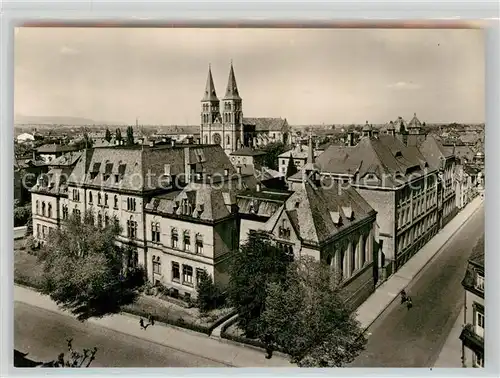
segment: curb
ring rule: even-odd
[[[213,339],[223,343],[237,346],[255,350],[261,352],[262,352],[264,356],[267,352],[263,349],[249,344],[242,343],[232,340],[221,337],[211,336]],[[295,365],[290,362],[289,362],[290,356],[278,351],[273,351],[273,356],[277,356],[281,358],[285,359],[290,363],[290,365],[294,366]]]
[[[434,254],[413,276],[409,281],[402,289],[407,289],[412,283],[419,274],[439,255],[442,250],[449,242],[455,234],[457,234],[480,208],[480,206],[478,206],[464,221],[456,230],[452,232],[448,238]],[[395,296],[373,320],[365,327],[363,332],[366,332],[385,312],[400,296]],[[484,200],[479,203],[484,205]],[[459,215],[460,213],[456,214]]]

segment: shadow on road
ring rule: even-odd
[[[36,367],[42,365],[42,362],[36,362],[31,360],[25,357],[29,354],[27,353],[23,353],[15,349],[14,350],[14,367],[25,368],[32,367]]]

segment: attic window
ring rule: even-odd
[[[352,220],[354,218],[354,214],[353,210],[351,206],[343,206],[342,209],[347,218],[347,219]]]
[[[403,156],[401,151],[396,151],[394,155],[396,158],[400,157],[404,157]]]
[[[340,213],[337,211],[333,212],[330,212],[330,216],[333,222],[336,226],[338,226],[342,225],[342,219]]]

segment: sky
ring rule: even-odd
[[[90,118],[97,121],[135,123],[136,116],[141,124],[199,124],[201,103],[210,63],[218,97],[224,97],[230,66],[232,60],[240,95],[243,100],[243,112],[245,117],[283,117],[292,125],[321,124],[386,123],[400,116],[409,120],[415,112],[422,122],[485,122],[485,57],[484,36],[482,30],[438,29],[238,29],[166,28],[24,28],[15,30],[15,49],[14,110],[16,115],[33,116],[66,116]]]

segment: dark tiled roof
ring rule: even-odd
[[[419,172],[423,174],[426,167],[426,162],[424,157],[416,147],[407,146],[401,142],[398,138],[388,135],[382,135],[377,138],[370,138],[366,137],[362,138],[357,145],[352,147],[345,146],[331,146],[322,154],[317,157],[316,162],[322,173],[343,174],[354,174],[358,172],[357,178],[364,179],[369,176],[373,178],[373,185],[378,186],[383,185],[390,188],[397,186],[395,179],[402,180],[408,173],[418,174]],[[385,180],[381,182],[384,174]]]
[[[315,187],[308,182],[306,182],[295,191],[286,201],[282,209],[287,212],[293,225],[295,230],[299,233],[299,237],[304,241],[315,244],[321,244],[331,239],[340,232],[353,225],[377,214],[366,201],[352,188],[342,188],[335,184],[330,188]],[[274,229],[276,221],[279,219],[279,215],[270,218],[266,224],[266,229],[270,231]],[[332,218],[332,213],[338,214],[342,219],[342,224],[338,226]],[[354,215],[350,220],[345,212],[351,209]]]
[[[286,119],[278,118],[248,118],[244,117],[243,120],[243,124],[255,126],[255,129],[257,132],[262,131],[276,131],[287,132],[289,131],[289,127],[288,123]]]
[[[178,216],[213,222],[223,219],[230,215],[231,205],[236,203],[235,195],[229,190],[215,188],[211,185],[200,183],[189,183],[184,189],[173,198],[165,198],[165,196],[154,197],[146,206],[146,211],[154,211],[165,215]],[[191,206],[191,214],[182,214],[182,200],[187,200]]]
[[[49,162],[47,165],[54,166],[71,166],[75,165],[82,155],[82,152],[71,152],[64,154],[57,158]]]
[[[38,180],[36,185],[32,187],[31,191],[37,193],[57,195],[67,194],[68,186],[67,178],[72,171],[72,167],[63,167],[61,168],[53,168],[45,175],[40,176]]]
[[[240,214],[253,215],[270,218],[276,212],[293,193],[288,191],[279,191],[263,190],[259,192],[252,190],[248,190],[238,194],[237,197],[238,210]]]
[[[479,267],[484,268],[484,262],[485,246],[485,242],[484,233],[479,239],[476,244],[473,248],[469,261],[473,264]]]
[[[230,155],[235,156],[258,156],[265,155],[265,152],[260,150],[258,150],[248,147],[243,147],[231,153],[230,154]]]
[[[235,170],[229,159],[220,146],[212,145],[194,145],[192,146],[160,147],[156,148],[143,147],[123,148],[106,148],[90,149],[83,153],[82,157],[76,165],[70,178],[70,183],[103,186],[110,189],[122,190],[143,191],[161,189],[165,183],[161,179],[167,174],[174,177],[185,173],[185,163],[194,164],[196,172],[219,176],[223,177],[226,169],[230,175],[235,174]],[[115,183],[115,175],[119,175],[119,182]],[[105,177],[106,171],[109,177]]]
[[[453,150],[445,147],[433,136],[429,136],[420,144],[419,148],[422,154],[430,165],[436,169],[439,169],[442,159],[445,159],[453,157]]]
[[[78,149],[77,147],[73,146],[66,145],[50,144],[46,144],[37,148],[37,152],[43,154],[49,154],[62,152],[77,151]]]

